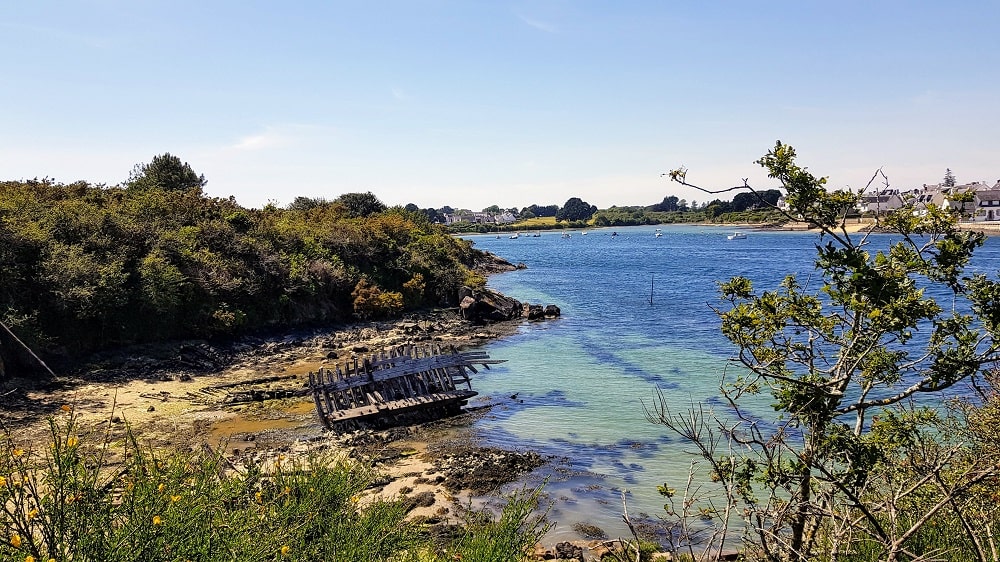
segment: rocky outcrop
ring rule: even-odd
[[[523,269],[525,265],[519,264],[516,266],[508,261],[488,251],[482,251],[476,258],[473,264],[472,268],[476,271],[487,275],[497,273],[512,271],[516,269]]]
[[[464,286],[460,294],[460,309],[462,318],[471,322],[481,324],[511,320],[520,317],[522,312],[522,302],[490,289],[474,291]]]
[[[483,324],[513,320],[519,318],[526,318],[530,320],[538,320],[548,318],[554,318],[560,316],[561,312],[558,306],[552,305],[543,306],[538,304],[523,303],[510,297],[489,289],[476,291],[464,286],[460,293],[460,311],[463,319],[474,323]]]

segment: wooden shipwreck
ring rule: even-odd
[[[492,359],[483,351],[459,351],[454,347],[404,345],[375,353],[364,357],[355,357],[343,364],[309,373],[309,383],[319,417],[326,428],[341,431],[370,427],[379,428],[439,418],[458,413],[470,398],[478,394],[472,390],[469,372],[478,373],[474,365],[480,365],[488,369],[490,364],[497,364],[505,361]]]

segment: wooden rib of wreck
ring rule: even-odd
[[[326,428],[341,431],[363,428],[379,428],[440,418],[458,413],[470,398],[478,394],[472,390],[469,372],[478,373],[474,365],[481,365],[485,368],[506,361],[493,359],[484,351],[459,351],[454,347],[404,345],[381,351],[366,357],[355,357],[345,363],[313,373],[309,371],[309,383],[319,417]]]

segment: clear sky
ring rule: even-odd
[[[654,204],[669,195],[705,202],[707,196],[670,183],[659,174],[684,164],[691,182],[714,187],[737,185],[745,176],[757,187],[774,187],[753,162],[779,139],[796,147],[800,163],[829,178],[831,187],[863,187],[880,166],[896,188],[939,182],[949,167],[960,182],[1000,180],[1000,1],[622,0],[402,0],[398,1],[6,0],[0,8],[0,179],[56,178],[114,185],[125,180],[134,165],[170,151],[208,178],[208,195],[235,198],[244,206],[285,205],[297,196],[334,198],[345,192],[373,191],[384,203],[473,209],[559,204],[575,196],[599,207]]]

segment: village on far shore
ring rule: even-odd
[[[960,215],[959,222],[967,225],[974,224],[988,228],[1000,226],[1000,178],[992,185],[982,180],[957,185],[949,169],[943,182],[935,184],[924,184],[920,187],[909,189],[886,188],[873,190],[861,194],[854,212],[849,212],[848,216],[874,218],[894,211],[911,204],[915,213],[922,216],[931,205],[941,209],[958,211]],[[440,210],[435,221],[450,226],[465,223],[476,225],[493,225],[502,226],[525,222],[524,211],[519,214],[517,208],[503,209],[494,206],[479,212],[446,208]],[[793,213],[781,190],[771,190],[777,200],[764,198],[767,203],[756,201],[749,204],[744,200],[744,205],[733,210],[762,210],[773,204],[780,212]],[[678,206],[676,197],[669,197],[663,201],[674,200],[674,210],[692,212],[703,211],[708,207],[722,201],[702,202],[700,206],[693,202],[690,208],[683,199]],[[656,205],[640,207],[620,207],[626,209],[658,210]],[[591,222],[590,217],[602,212],[592,205],[591,212],[584,220]],[[746,222],[743,217],[729,217],[739,222]],[[552,209],[559,209],[558,205],[551,205]]]
[[[958,185],[946,183],[932,184],[925,184],[921,187],[909,190],[889,189],[878,190],[864,194],[859,202],[858,211],[863,215],[880,215],[894,211],[912,203],[917,213],[925,210],[930,205],[945,209],[956,209],[961,211],[961,222],[993,222],[1000,221],[1000,180],[991,186],[981,181]],[[956,201],[958,195],[963,195],[972,193],[972,201]],[[789,208],[783,197],[778,202],[779,209],[787,211]]]

